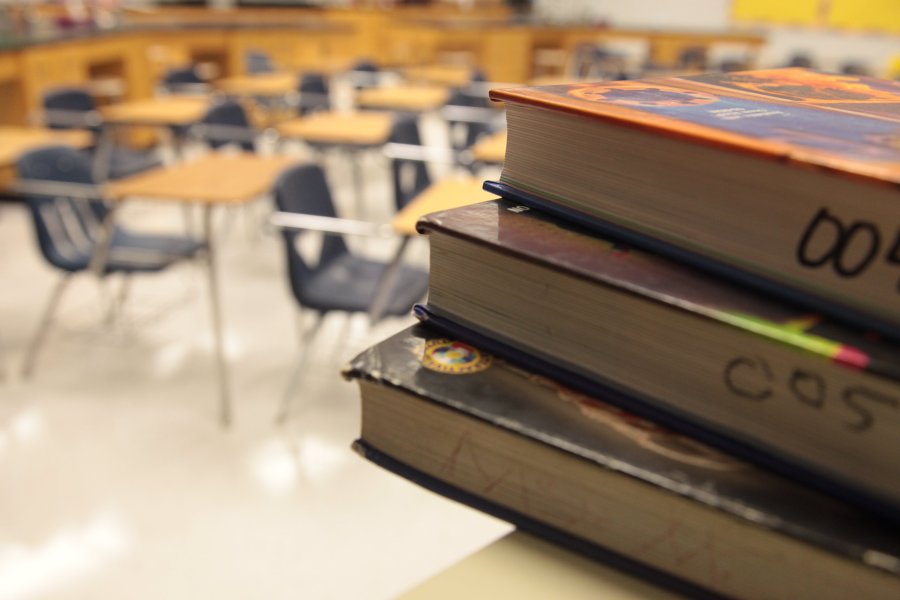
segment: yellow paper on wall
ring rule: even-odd
[[[789,2],[782,0],[733,0],[732,11],[733,18],[738,21],[758,21],[771,23],[813,25],[817,24],[819,19],[821,0],[793,0]]]

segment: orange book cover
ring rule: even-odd
[[[900,183],[900,82],[863,77],[845,77],[801,69],[768,70],[624,81],[612,81],[491,90],[492,100],[529,105],[609,122],[725,149],[888,183]]]

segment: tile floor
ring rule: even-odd
[[[313,350],[313,359],[290,421],[279,429],[271,420],[297,354],[294,306],[288,294],[278,239],[255,226],[266,208],[218,215],[224,317],[234,399],[234,424],[228,431],[219,428],[205,280],[199,267],[187,265],[159,275],[136,278],[123,312],[109,324],[99,306],[113,293],[85,275],[70,289],[33,377],[26,381],[19,374],[24,350],[57,275],[41,262],[23,206],[0,203],[0,549],[0,600],[130,598],[389,599],[508,531],[509,526],[424,491],[360,459],[348,447],[358,432],[359,402],[356,386],[339,378],[339,367],[354,353],[404,327],[411,319],[393,319],[369,329],[364,319],[329,318]],[[124,211],[125,220],[146,228],[184,228],[180,210],[134,201]],[[388,183],[378,156],[367,159],[366,201],[371,218],[387,219]],[[351,196],[338,169],[336,194],[347,204]],[[417,242],[410,260],[424,263],[428,246]],[[392,248],[368,243],[364,250],[385,256]]]

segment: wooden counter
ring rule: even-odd
[[[490,81],[526,82],[535,75],[535,52],[550,49],[568,56],[578,44],[617,39],[634,39],[646,43],[650,60],[669,66],[686,47],[708,47],[717,43],[744,44],[751,59],[765,39],[753,32],[709,31],[614,30],[587,26],[554,26],[510,20],[510,12],[500,5],[467,12],[457,8],[435,6],[404,9],[239,9],[225,12],[200,9],[164,9],[147,16],[127,13],[129,21],[120,30],[73,33],[0,42],[0,124],[25,124],[29,115],[37,111],[43,94],[52,87],[85,83],[98,78],[111,78],[123,82],[123,100],[134,100],[151,96],[161,75],[170,67],[199,62],[214,65],[220,77],[243,75],[245,53],[252,49],[267,53],[279,69],[292,72],[315,69],[318,64],[330,66],[367,58],[385,66],[411,66],[454,63],[482,68]]]

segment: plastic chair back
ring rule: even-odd
[[[316,164],[305,164],[291,168],[280,175],[274,186],[275,203],[280,211],[329,217],[337,216],[323,169]],[[304,284],[333,261],[350,253],[342,237],[332,235],[324,236],[317,265],[308,264],[300,254],[296,246],[296,239],[300,232],[283,228],[281,232],[285,242],[288,259],[289,278],[294,296],[302,306],[307,303],[304,293]]]
[[[391,162],[391,171],[393,182],[395,205],[397,210],[401,209],[431,184],[431,180],[425,163],[421,161],[399,158],[394,158]],[[403,116],[396,119],[393,126],[389,142],[422,146],[416,116]]]
[[[245,110],[239,102],[230,99],[210,107],[201,121],[202,125],[210,126],[210,130],[204,133],[204,139],[211,148],[216,149],[234,143],[238,145],[245,151],[254,151],[254,143],[248,139],[230,139],[224,128],[243,129],[249,135],[254,131]],[[215,126],[221,126],[224,131],[216,131]]]
[[[245,67],[248,74],[257,74],[274,72],[275,69],[268,54],[264,52],[256,50],[246,51],[245,58]]]
[[[300,95],[300,103],[298,107],[298,112],[301,116],[319,110],[327,110],[330,108],[329,91],[329,87],[325,77],[320,74],[304,74],[301,78],[298,88]]]
[[[50,264],[63,270],[73,272],[83,270],[88,267],[94,244],[93,232],[99,220],[105,216],[107,210],[100,200],[90,202],[90,211],[86,211],[84,203],[73,199],[28,194],[26,201],[32,216],[41,253]],[[64,183],[93,184],[90,159],[85,155],[65,146],[52,146],[31,151],[22,156],[16,164],[19,178]]]
[[[47,116],[46,125],[54,129],[69,129],[78,128],[69,121],[59,120],[54,120],[52,111],[63,111],[71,113],[89,113],[96,110],[96,104],[92,96],[85,89],[72,87],[55,89],[44,94],[42,103],[44,110],[49,111]],[[100,126],[93,126],[86,128],[99,134]]]

